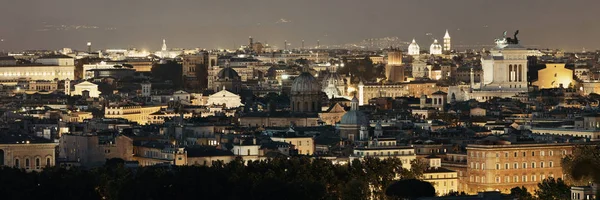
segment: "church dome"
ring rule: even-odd
[[[411,55],[419,55],[420,53],[420,48],[418,44],[416,42],[414,38],[408,48],[408,54]]]
[[[339,74],[336,72],[327,72],[321,83],[321,85],[323,88],[324,89],[326,88],[331,84],[337,87],[338,86],[344,86],[345,84],[344,78]]]
[[[442,46],[439,44],[437,39],[436,38],[432,44],[431,43],[430,50],[430,54],[442,54]]]
[[[369,123],[367,116],[362,111],[358,110],[358,106],[359,102],[357,98],[355,97],[354,97],[351,102],[351,110],[345,113],[342,117],[340,121],[340,124],[345,125],[368,125]]]
[[[307,72],[304,72],[299,75],[301,76],[296,77],[291,87],[291,93],[317,93],[321,91],[321,87],[319,83],[311,74]]]
[[[220,79],[240,79],[240,77],[237,72],[230,67],[225,67],[227,68],[224,68],[218,72],[217,77]]]

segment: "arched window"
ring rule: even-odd
[[[49,156],[47,159],[46,157],[46,167],[50,167],[51,165],[51,160]]]
[[[35,167],[36,169],[40,169],[41,165],[41,161],[40,158],[35,158]]]
[[[28,169],[30,168],[30,162],[29,158],[26,158],[25,161],[25,168]]]
[[[309,111],[309,109],[308,102],[304,102],[304,106],[302,111]]]
[[[17,157],[17,159],[15,159],[14,164],[15,169],[16,168],[20,168],[20,161]]]

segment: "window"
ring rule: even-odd
[[[540,168],[544,168],[544,162],[540,162]]]
[[[545,156],[545,151],[540,151],[540,156]]]
[[[479,169],[479,163],[475,163],[475,169]]]
[[[527,182],[527,176],[525,175],[523,175],[521,180],[523,181],[521,182]]]
[[[505,176],[505,181],[503,182],[508,183],[510,182],[510,180],[509,176]]]
[[[525,169],[527,168],[527,163],[525,162],[522,163],[522,168]]]
[[[515,175],[513,178],[513,182],[519,182],[519,177]]]
[[[485,163],[482,163],[481,165],[481,169],[485,169]]]
[[[20,160],[19,159],[15,159],[15,163],[14,164],[15,168],[19,168],[20,166]]]
[[[531,164],[531,168],[535,168],[535,164],[537,163],[533,162]]]
[[[514,157],[517,157],[517,152],[514,152]]]
[[[518,163],[514,163],[513,168],[514,169],[518,169]]]
[[[521,153],[523,154],[523,157],[526,157],[526,152]]]
[[[500,177],[496,177],[495,180],[496,183],[500,183]]]
[[[509,169],[509,164],[507,163],[505,163],[505,168],[503,169]]]
[[[474,163],[472,161],[471,163],[470,166],[471,164],[471,169],[472,169],[476,168],[474,167]]]
[[[549,156],[553,156],[553,151],[549,151]]]
[[[531,177],[531,181],[535,182],[536,180],[536,175],[532,175]]]
[[[505,153],[505,157],[508,157],[508,153],[506,151]]]
[[[532,156],[535,156],[535,152],[533,150],[531,153]]]
[[[549,167],[552,168],[553,166],[553,162],[551,160],[549,163]]]
[[[540,177],[540,180],[544,180],[546,178],[545,175],[542,174]]]
[[[30,161],[27,157],[25,160],[25,168],[28,169],[30,168]]]
[[[499,157],[499,153],[496,153],[496,157],[498,158]]]
[[[496,166],[496,170],[499,170],[500,168],[500,164],[497,163]]]
[[[478,183],[479,183],[480,179],[479,180],[479,176],[476,176],[475,182]]]
[[[40,158],[36,158],[35,161],[35,167],[36,169],[40,169],[41,163]]]

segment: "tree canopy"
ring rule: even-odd
[[[182,199],[201,195],[203,199],[347,199],[367,199],[371,197],[378,199],[387,199],[384,190],[396,180],[406,177],[414,177],[410,171],[401,168],[401,162],[397,159],[388,159],[384,160],[367,158],[363,161],[355,160],[350,165],[337,165],[327,160],[302,157],[293,157],[259,161],[244,161],[240,159],[228,163],[214,162],[212,167],[200,166],[161,166],[128,168],[122,160],[116,159],[109,160],[105,166],[89,170],[75,168],[67,169],[56,167],[45,168],[42,172],[34,172],[28,173],[22,170],[4,167],[0,169],[0,194],[9,199],[171,199]]]

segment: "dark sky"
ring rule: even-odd
[[[249,35],[257,40],[280,46],[286,38],[293,46],[299,46],[302,39],[306,40],[306,46],[315,45],[317,39],[323,44],[338,44],[360,41],[367,38],[394,36],[407,41],[415,37],[422,47],[429,46],[432,37],[425,34],[431,32],[435,38],[442,38],[445,29],[449,29],[454,44],[490,44],[506,29],[511,36],[515,29],[520,29],[519,37],[525,46],[548,48],[562,48],[567,50],[596,49],[600,44],[600,1],[595,0],[427,0],[236,0],[38,0],[0,0],[0,40],[0,50],[47,49],[57,49],[65,47],[84,50],[86,41],[92,41],[94,48],[138,48],[159,49],[164,37],[170,47],[194,48],[227,48],[246,43]]]

